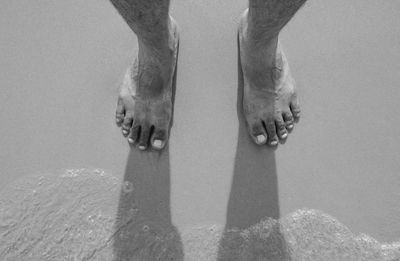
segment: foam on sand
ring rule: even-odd
[[[185,260],[189,261],[238,260],[308,260],[312,261],[323,260],[342,260],[391,261],[400,260],[400,243],[382,244],[364,234],[356,235],[334,218],[317,210],[301,209],[279,220],[266,218],[248,229],[242,230],[233,228],[226,231],[221,225],[195,226],[181,229],[181,235],[172,225],[167,227],[140,218],[140,210],[133,207],[125,212],[126,216],[117,217],[120,193],[135,193],[135,184],[129,184],[101,170],[67,170],[61,175],[33,177],[25,178],[9,186],[0,193],[0,260],[8,261],[83,260]],[[122,250],[129,254],[122,258],[117,252]]]

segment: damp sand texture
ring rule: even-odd
[[[8,186],[1,192],[0,203],[0,260],[9,261],[64,261],[89,260],[120,261],[147,260],[151,261],[178,260],[194,261],[257,260],[341,261],[345,260],[386,261],[400,260],[400,243],[383,244],[364,234],[356,235],[334,218],[320,211],[304,209],[298,210],[278,220],[267,218],[246,229],[235,229],[225,230],[221,224],[190,226],[178,231],[173,225],[169,226],[143,219],[134,201],[127,205],[121,205],[119,201],[125,194],[135,194],[135,184],[121,180],[101,170],[74,169],[66,171],[60,175],[47,175],[24,178]],[[126,208],[121,212],[121,206]]]

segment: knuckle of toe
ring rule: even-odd
[[[165,131],[158,131],[155,135],[156,138],[161,139],[165,139],[167,136],[167,132]]]
[[[286,113],[284,117],[286,120],[287,121],[291,121],[293,119],[293,115],[290,113]]]
[[[143,145],[147,144],[149,139],[148,140],[149,136],[145,134],[144,134],[142,135],[141,135],[140,139],[140,143]]]
[[[268,122],[266,125],[267,130],[270,132],[274,132],[275,130],[275,126],[274,122]]]
[[[281,132],[285,132],[286,130],[286,128],[284,124],[280,124],[282,125],[278,125],[279,131]]]
[[[261,134],[263,132],[262,129],[263,128],[257,127],[252,127],[251,129],[251,133],[255,135]]]
[[[255,119],[248,119],[248,121],[247,122],[250,129],[258,129],[262,127],[261,121],[257,121],[257,119],[253,118]]]

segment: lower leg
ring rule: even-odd
[[[131,28],[138,36],[138,37],[143,36],[147,33],[155,32],[159,33],[161,30],[166,29],[167,24],[169,16],[169,10],[170,0],[110,0],[113,5]]]
[[[135,144],[144,151],[149,145],[156,149],[162,149],[165,145],[168,135],[172,113],[172,84],[177,55],[178,37],[176,24],[169,15],[169,0],[111,0],[112,3],[137,36],[139,49],[134,65],[128,71],[121,89],[116,116],[117,125],[122,127],[123,134],[131,144]]]
[[[269,38],[274,35],[276,36],[279,32],[289,21],[300,8],[307,0],[249,0],[249,12],[248,16],[249,22],[249,27],[254,31],[252,32],[261,35],[265,38]]]
[[[293,127],[293,121],[299,118],[299,109],[296,90],[291,76],[286,58],[278,44],[278,36],[280,31],[289,21],[299,9],[304,4],[306,0],[249,0],[249,8],[244,14],[241,21],[239,32],[241,63],[244,79],[244,101],[243,99],[244,112],[249,129],[250,134],[257,144],[268,144],[274,146],[287,138],[289,132]]]

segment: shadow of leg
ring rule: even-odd
[[[238,62],[238,94],[237,107],[239,123],[239,131],[232,185],[228,205],[226,224],[224,233],[220,241],[218,260],[222,261],[225,260],[288,260],[288,250],[277,219],[280,217],[279,204],[277,174],[274,150],[271,147],[255,145],[248,133],[242,109],[243,89],[243,79],[240,60]]]
[[[116,233],[114,243],[114,251],[115,261],[126,261],[137,260],[142,261],[171,260],[183,260],[183,249],[180,237],[178,232],[171,222],[170,203],[170,190],[169,151],[166,147],[163,152],[143,152],[133,149],[130,152],[120,196],[117,219],[115,226]]]
[[[142,152],[136,149],[131,149],[129,155],[121,190],[115,229],[114,242],[113,249],[115,261],[179,261],[183,260],[183,246],[179,232],[172,223],[170,207],[170,168],[169,147],[168,142],[166,146],[162,151],[150,151]],[[172,87],[172,102],[175,103],[176,84],[178,65],[176,65]],[[173,116],[171,122],[171,127],[173,123]]]

